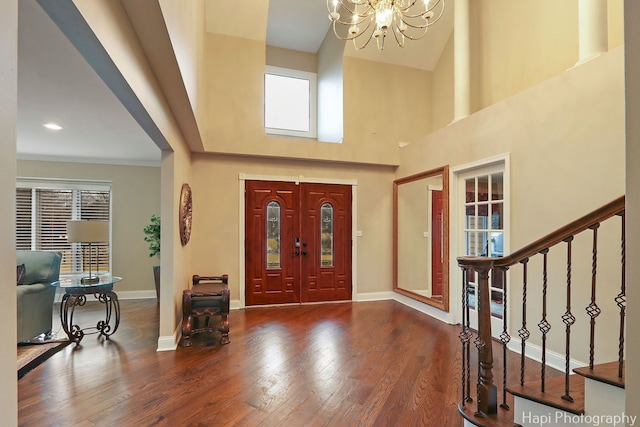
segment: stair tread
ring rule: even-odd
[[[489,416],[484,416],[480,417],[475,414],[475,405],[471,403],[465,406],[459,405],[458,410],[463,417],[473,425],[481,427],[522,427],[521,425],[514,422],[513,411],[503,409],[499,407],[497,414]]]
[[[611,362],[595,365],[593,369],[586,367],[574,369],[574,372],[587,378],[603,382],[621,388],[625,388],[624,377],[625,367],[623,362],[622,373],[622,378],[618,377],[619,369],[618,362]]]
[[[577,375],[569,375],[570,395],[574,400],[572,403],[560,397],[565,394],[565,377],[547,378],[545,382],[545,392],[541,392],[541,381],[534,382],[530,382],[523,386],[519,385],[507,387],[507,391],[515,396],[521,397],[527,399],[578,415],[584,414],[584,377]]]

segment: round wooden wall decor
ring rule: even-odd
[[[192,222],[192,194],[190,186],[186,183],[182,185],[179,204],[179,229],[182,246],[185,246],[189,242],[190,238]]]

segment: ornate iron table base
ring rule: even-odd
[[[60,307],[60,315],[62,327],[69,339],[77,344],[82,340],[85,334],[94,334],[98,333],[107,339],[116,331],[119,325],[120,317],[120,309],[117,294],[112,290],[113,284],[99,285],[92,286],[67,288]],[[74,323],[74,315],[76,306],[84,306],[86,302],[86,295],[94,294],[97,299],[105,305],[106,312],[105,319],[99,321],[95,327],[80,328],[80,326]],[[89,330],[96,330],[93,332],[84,332]]]

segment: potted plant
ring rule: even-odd
[[[143,230],[145,235],[144,240],[149,243],[149,256],[152,257],[157,256],[159,259],[160,253],[160,233],[161,225],[160,218],[154,214],[151,217],[150,222]],[[156,290],[158,302],[160,295],[160,266],[158,265],[153,267]]]

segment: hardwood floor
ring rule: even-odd
[[[110,341],[104,341],[93,335],[86,335],[80,346],[70,345],[22,378],[18,384],[19,426],[375,426],[462,426],[462,419],[457,410],[460,394],[460,356],[459,327],[442,323],[394,301],[307,305],[233,310],[230,315],[231,343],[223,346],[215,345],[216,337],[202,335],[194,340],[194,346],[171,352],[156,352],[158,333],[158,308],[155,300],[123,300],[121,326]],[[96,324],[104,312],[100,303],[89,302],[75,314],[82,325]]]

